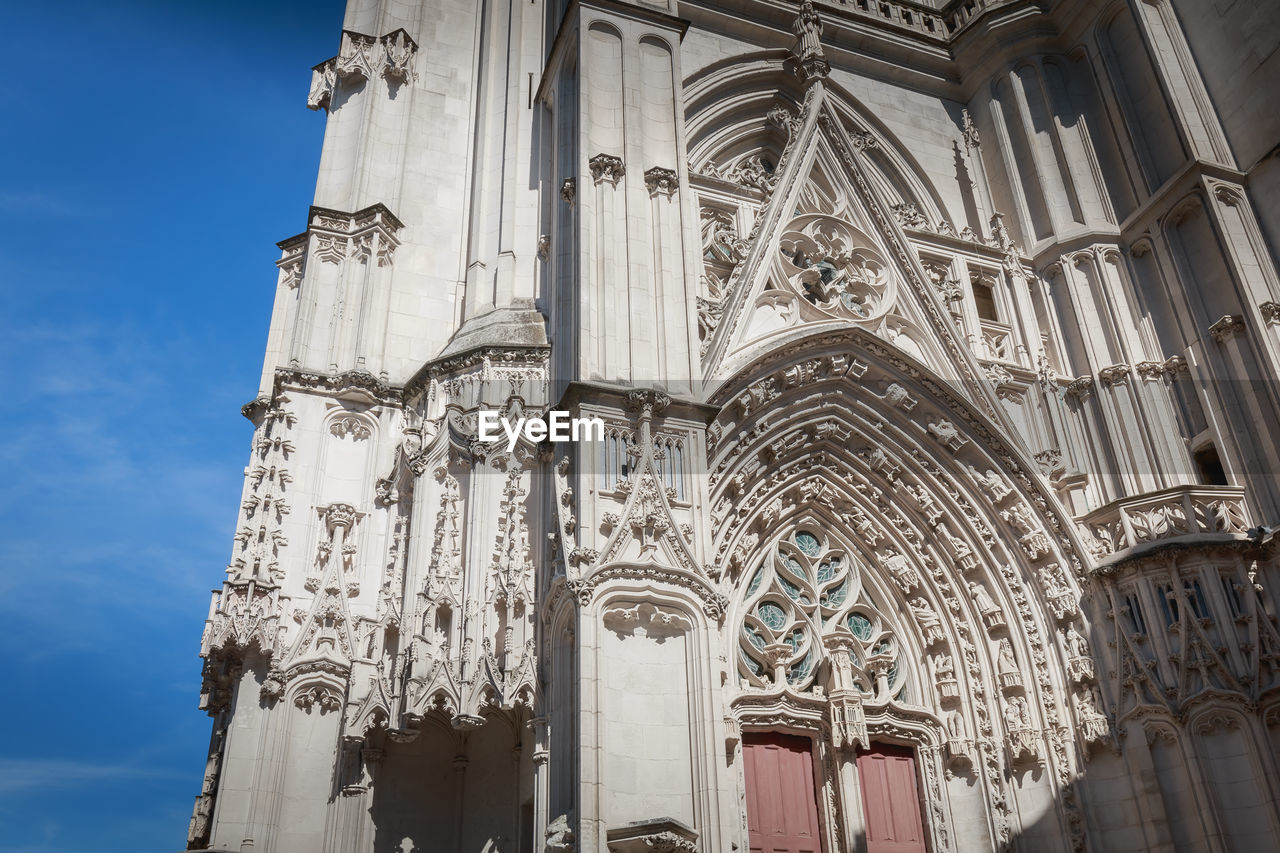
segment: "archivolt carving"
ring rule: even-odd
[[[1191,722],[1190,727],[1196,734],[1201,735],[1211,734],[1219,729],[1229,730],[1240,728],[1242,721],[1237,714],[1226,711],[1213,710],[1199,715]]]
[[[956,761],[968,760],[990,793],[997,839],[1011,839],[1014,824],[1006,790],[1008,762],[1036,757],[1050,768],[1057,784],[1067,784],[1078,770],[1063,709],[1073,711],[1066,684],[1090,680],[1094,668],[1087,642],[1078,631],[1069,638],[1070,653],[1047,642],[1058,626],[1075,617],[1080,593],[1062,567],[1080,568],[1070,532],[1023,462],[985,421],[924,371],[862,333],[821,334],[760,361],[751,374],[724,386],[712,399],[725,406],[712,430],[712,506],[722,522],[716,525],[716,554],[730,579],[746,588],[758,564],[749,556],[783,524],[819,506],[857,539],[863,560],[881,562],[884,576],[904,592],[900,609],[911,611],[913,630],[937,675],[937,700],[944,708],[958,693],[970,697],[950,748]],[[987,645],[986,632],[1005,633],[1017,644],[1007,668],[1008,700],[997,695],[997,644]],[[898,386],[893,399],[917,401],[908,410],[872,389]],[[754,643],[756,665],[769,662]],[[789,666],[805,658],[783,652]],[[869,363],[844,355],[855,348]],[[969,581],[982,584],[982,596],[970,590]],[[1102,727],[1089,714],[1099,741]],[[734,434],[732,445],[715,439]]]

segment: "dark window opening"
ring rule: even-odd
[[[1195,617],[1199,619],[1205,619],[1209,617],[1209,613],[1207,603],[1201,586],[1198,580],[1184,581],[1183,587],[1186,594],[1190,608]]]
[[[1215,446],[1210,444],[1194,452],[1193,456],[1200,482],[1207,485],[1224,486],[1230,485],[1226,473]]]
[[[1000,322],[1000,317],[993,287],[980,280],[971,281],[973,295],[978,315],[980,319],[993,322]]]
[[[1240,616],[1243,612],[1242,602],[1235,582],[1233,577],[1229,575],[1223,575],[1220,578],[1224,593],[1233,617]]]
[[[1131,628],[1135,633],[1146,634],[1145,620],[1142,613],[1141,608],[1136,597],[1131,594],[1125,595],[1125,602],[1124,606],[1128,613]]]
[[[1157,588],[1157,596],[1160,602],[1167,626],[1171,626],[1179,621],[1179,612],[1178,601],[1171,585],[1162,585]]]

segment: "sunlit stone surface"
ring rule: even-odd
[[[823,850],[1246,851],[1272,849],[1280,829],[1280,644],[1274,528],[1280,521],[1280,288],[1273,250],[1280,232],[1280,7],[1243,0],[1023,0],[788,2],[353,0],[334,48],[298,100],[328,116],[315,202],[284,242],[261,387],[243,412],[256,425],[231,561],[205,623],[203,704],[214,720],[208,767],[191,822],[189,849],[270,853]],[[605,422],[603,441],[491,443],[477,440],[478,412],[538,416],[549,407]]]

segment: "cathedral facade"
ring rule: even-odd
[[[262,384],[243,412],[255,426],[231,561],[203,628],[203,702],[214,728],[187,849],[268,853],[620,853],[1270,850],[1280,834],[1280,431],[1280,185],[1277,11],[1248,0],[350,0],[334,57],[315,66],[307,104],[327,117],[317,190],[302,233],[283,241]],[[484,419],[529,425],[556,412],[590,427],[562,442],[534,429],[486,438]]]

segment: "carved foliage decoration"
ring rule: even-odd
[[[339,438],[350,437],[355,441],[362,441],[368,439],[371,434],[370,428],[365,420],[354,415],[344,415],[331,421],[329,427],[330,433]]]
[[[517,467],[508,472],[504,492],[504,497],[499,506],[501,517],[498,535],[494,548],[491,565],[493,576],[495,599],[508,605],[518,602],[531,603],[533,566],[530,557],[525,515],[527,490],[523,484],[523,471]]]
[[[362,84],[380,74],[394,85],[412,82],[415,76],[412,66],[419,46],[402,27],[380,37],[347,30],[343,30],[339,55],[314,66],[307,106],[313,110],[331,110],[335,93],[340,83]]]
[[[615,187],[625,174],[625,167],[623,161],[616,156],[600,153],[591,158],[588,165],[595,183],[607,182]]]
[[[288,469],[294,450],[292,429],[296,421],[294,414],[283,407],[288,399],[282,397],[269,407],[255,436],[252,459],[248,472],[249,489],[242,506],[241,518],[236,535],[236,552],[228,569],[232,582],[256,581],[261,584],[278,582],[284,576],[279,564],[281,550],[288,544],[282,529],[284,518],[291,510],[287,497],[292,477]]]

